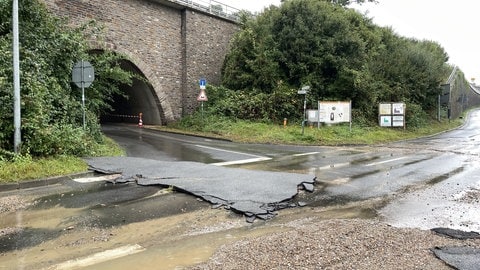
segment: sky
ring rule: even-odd
[[[458,66],[465,74],[468,81],[475,77],[475,83],[480,84],[480,32],[480,21],[479,16],[480,12],[478,0],[377,0],[377,4],[369,3],[358,5],[353,5],[352,7],[365,14],[377,25],[390,27],[399,35],[420,40],[430,40],[439,43],[445,50],[449,56],[449,64]],[[217,0],[235,8],[249,10],[253,12],[259,12],[272,4],[279,5],[281,0]]]

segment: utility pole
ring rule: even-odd
[[[14,101],[14,153],[20,153],[21,137],[21,114],[20,91],[20,71],[19,48],[19,37],[18,14],[18,0],[13,0],[13,19],[12,17],[13,25],[13,63]]]

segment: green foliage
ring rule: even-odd
[[[223,85],[232,90],[218,101],[213,101],[216,112],[228,116],[233,116],[244,119],[267,119],[276,120],[283,117],[298,114],[300,107],[292,89],[298,89],[304,85],[310,85],[312,90],[308,95],[309,101],[324,100],[352,100],[353,114],[364,124],[377,122],[378,102],[397,101],[405,102],[413,108],[407,115],[407,121],[414,127],[420,124],[420,119],[431,114],[436,107],[437,97],[440,92],[439,86],[448,74],[447,55],[440,45],[431,41],[421,41],[399,37],[390,29],[376,26],[367,18],[353,10],[345,7],[353,1],[284,0],[280,7],[272,7],[256,17],[243,17],[242,30],[233,38],[230,52],[226,56],[223,69]],[[269,109],[272,101],[288,102],[288,106],[275,102],[279,106],[283,106],[278,113]],[[366,1],[355,1],[361,3]]]
[[[48,13],[47,9],[37,0],[20,0],[19,6],[20,42],[20,62],[22,134],[22,153],[28,153],[35,157],[58,155],[72,155],[85,156],[92,155],[96,145],[103,142],[98,121],[98,116],[102,110],[109,110],[108,102],[114,94],[120,94],[119,85],[124,84],[131,84],[133,75],[121,69],[120,64],[123,57],[110,52],[90,52],[84,36],[90,34],[101,35],[101,29],[91,22],[79,28],[71,28],[64,22]],[[13,150],[13,88],[11,14],[11,1],[0,0],[0,121],[0,148],[7,152]],[[71,83],[72,66],[81,59],[90,61],[95,66],[95,82],[86,91],[86,111],[87,129],[83,129],[83,112],[80,89]]]
[[[407,103],[406,105],[408,109],[407,108],[406,115],[406,124],[409,129],[417,129],[425,126],[428,124],[428,120],[429,118],[427,114],[422,108],[420,105],[413,103]]]
[[[273,121],[278,121],[284,118],[289,118],[300,117],[297,112],[302,103],[297,93],[297,89],[290,89],[283,85],[279,85],[273,92],[269,94],[257,91],[235,91],[222,87],[208,86],[209,100],[206,109],[209,114],[248,120]]]

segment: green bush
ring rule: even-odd
[[[417,129],[423,127],[427,125],[430,118],[429,118],[428,114],[424,111],[420,105],[413,103],[406,103],[406,126],[410,129]]]
[[[298,95],[295,90],[281,85],[272,93],[268,93],[258,92],[254,90],[250,91],[235,91],[222,87],[208,86],[209,99],[206,110],[209,114],[241,119],[271,122],[276,122],[284,118],[290,118],[299,117],[301,111],[299,107],[301,103]]]

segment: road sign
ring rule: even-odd
[[[206,80],[207,79],[201,78],[199,81],[200,90],[201,88],[202,90],[206,89],[206,83],[207,85]]]
[[[200,93],[197,98],[197,101],[208,101],[208,99],[206,93],[204,89],[201,89]]]
[[[72,70],[72,82],[74,82],[77,86],[78,87],[84,87],[88,88],[94,80],[94,69],[92,65],[87,61],[78,61],[74,66]]]
[[[304,86],[299,90],[298,89],[297,93],[300,94],[306,95],[310,89],[310,86]]]
[[[85,111],[85,91],[84,89],[89,87],[94,80],[94,69],[92,65],[87,61],[85,61],[81,60],[75,64],[72,70],[72,82],[74,82],[82,91],[82,97],[83,119],[83,125],[84,129],[86,128]]]
[[[300,94],[304,95],[307,94],[307,91],[303,90],[298,90],[297,93]]]

